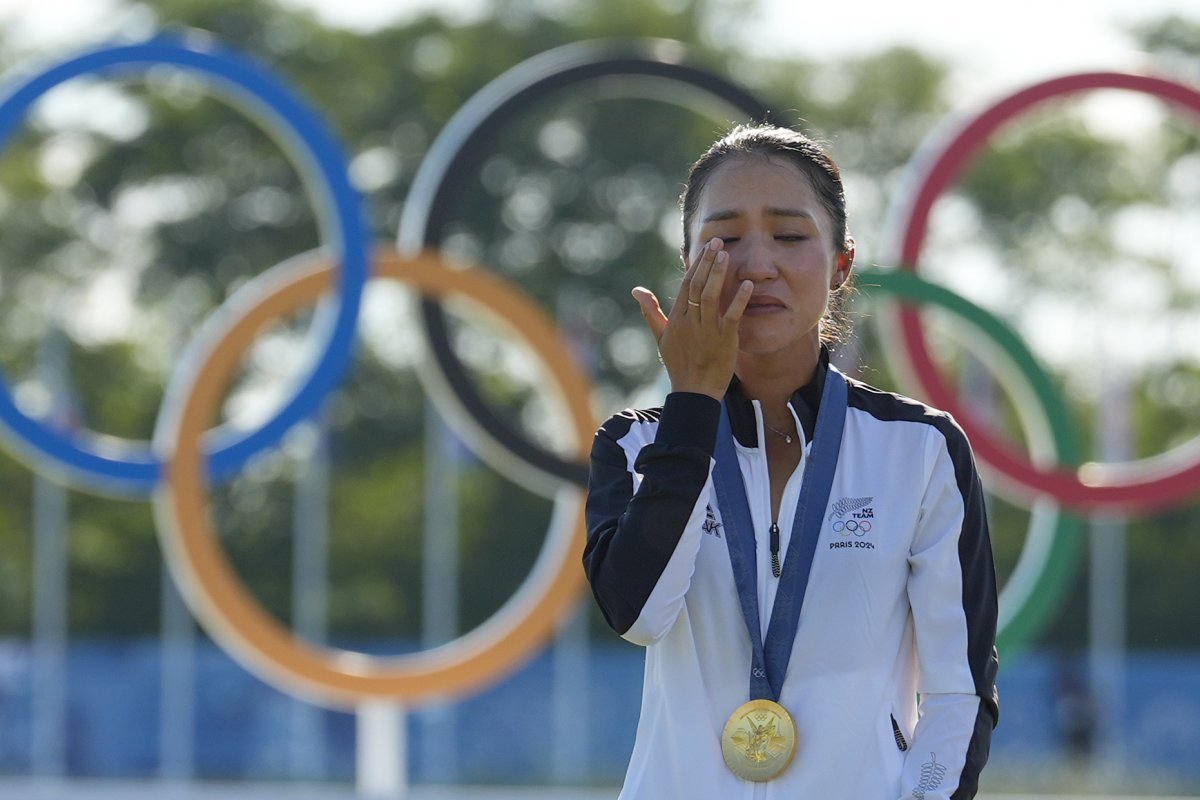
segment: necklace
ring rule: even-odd
[[[768,424],[764,421],[764,426],[770,431],[784,438],[787,444],[792,444],[794,437],[792,434],[786,432],[775,428]]]

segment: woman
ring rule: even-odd
[[[973,798],[997,718],[996,589],[983,497],[968,443],[953,419],[940,411],[846,378],[829,365],[827,308],[853,270],[854,243],[847,233],[845,201],[838,167],[815,142],[787,128],[739,127],[711,147],[692,167],[682,201],[686,274],[669,313],[645,287],[632,290],[658,345],[672,388],[662,407],[618,413],[598,431],[592,449],[585,566],[597,601],[612,628],[647,651],[641,717],[621,798],[809,798],[857,800]]]

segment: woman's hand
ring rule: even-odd
[[[738,327],[753,290],[753,283],[747,279],[741,282],[727,309],[721,310],[721,298],[730,259],[720,239],[714,238],[705,244],[695,262],[689,266],[669,316],[664,313],[655,294],[644,287],[635,287],[632,292],[657,342],[660,355],[671,382],[672,391],[703,393],[719,400],[723,398],[733,374],[738,348]]]

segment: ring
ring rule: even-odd
[[[1027,426],[1037,428],[1036,435],[1027,435],[1034,459],[1062,464],[1078,463],[1081,446],[1062,395],[1017,334],[995,315],[947,288],[926,281],[914,273],[902,270],[862,270],[858,279],[868,297],[878,288],[902,302],[936,306],[971,325],[984,339],[999,346],[1000,355],[1013,367],[1001,370],[1001,376],[1018,384],[1022,408],[1036,409],[1042,419],[1022,420]],[[1083,543],[1083,523],[1079,517],[1061,510],[1056,499],[1044,495],[1030,505],[1031,513],[1025,541],[1018,561],[999,594],[998,645],[1010,651],[1033,639],[1050,619],[1072,584]]]
[[[339,255],[339,300],[333,324],[323,327],[319,355],[292,397],[267,422],[249,432],[220,430],[209,444],[210,476],[217,480],[235,473],[251,457],[277,444],[288,430],[311,414],[339,382],[353,347],[363,286],[367,276],[366,229],[361,197],[350,183],[343,151],[323,119],[271,72],[242,55],[218,45],[209,37],[195,33],[183,38],[163,37],[139,44],[97,49],[58,64],[9,90],[0,101],[0,149],[4,146],[36,100],[62,82],[84,75],[151,71],[163,63],[201,76],[234,107],[247,109],[256,121],[274,133],[300,171],[323,191],[316,204],[319,217],[326,217],[323,229],[333,232],[328,245]],[[51,427],[21,411],[0,372],[0,435],[18,452],[32,454],[57,477],[78,488],[97,489],[117,495],[148,496],[161,479],[162,466],[147,443],[107,437],[101,440],[90,431],[68,433]]]
[[[194,614],[208,633],[251,671],[328,706],[352,706],[363,699],[400,697],[412,702],[469,691],[516,666],[552,636],[584,590],[584,574],[579,562],[584,528],[582,490],[560,482],[548,534],[535,567],[508,601],[480,626],[437,648],[400,656],[383,657],[309,644],[269,614],[243,583],[212,525],[204,465],[203,435],[256,332],[271,321],[295,311],[329,293],[335,273],[326,254],[316,251],[275,265],[258,282],[242,287],[230,312],[219,316],[219,328],[193,367],[176,373],[156,426],[155,448],[166,469],[154,497],[160,542],[172,574]],[[511,284],[482,269],[454,269],[430,251],[404,258],[387,245],[373,253],[373,275],[407,283],[429,298],[465,297],[524,338],[546,367],[547,378],[570,414],[574,449],[580,458],[597,425],[590,412],[588,381],[541,309]]]
[[[1036,465],[994,434],[990,425],[966,405],[935,363],[917,309],[903,306],[898,309],[899,334],[892,332],[882,340],[899,348],[897,363],[905,364],[916,386],[931,404],[953,414],[969,437],[975,454],[1019,501],[1029,503],[1048,496],[1075,509],[1143,512],[1171,508],[1195,496],[1200,480],[1200,436],[1163,453],[1128,463],[1094,463],[1080,466],[1077,460],[1050,466]],[[1069,75],[1036,84],[996,102],[956,129],[948,140],[936,133],[910,163],[908,201],[892,216],[899,224],[890,226],[892,261],[906,271],[917,272],[932,206],[1001,125],[1049,99],[1091,90],[1120,89],[1149,95],[1195,115],[1200,112],[1200,92],[1169,79],[1133,74],[1098,72]]]
[[[489,155],[488,146],[502,127],[548,97],[583,84],[598,84],[609,98],[614,87],[628,90],[639,98],[650,88],[656,100],[688,109],[725,123],[732,116],[787,123],[786,116],[739,84],[689,60],[688,51],[675,41],[645,39],[618,44],[591,41],[572,43],[535,55],[504,72],[464,103],[430,145],[413,180],[399,224],[396,248],[403,253],[439,248],[449,231],[456,195],[453,189],[473,179],[472,171]],[[505,467],[505,472],[535,492],[567,480],[583,487],[587,483],[588,465],[566,459],[536,443],[494,410],[494,405],[483,396],[455,350],[446,315],[436,302],[422,301],[419,313],[432,359],[416,374],[428,391],[449,388],[450,401],[441,406],[450,425],[482,436],[481,458],[501,452],[506,462],[519,461],[521,468]]]
[[[701,303],[693,301],[689,298],[687,302],[689,306],[696,307],[701,307]]]

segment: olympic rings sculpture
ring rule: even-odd
[[[1200,440],[1194,439],[1166,453],[1127,464],[1088,464],[1081,467],[1070,460],[1048,468],[1030,462],[999,441],[950,388],[934,364],[915,308],[907,307],[899,310],[903,350],[916,383],[930,402],[954,414],[971,439],[977,456],[1016,494],[1028,500],[1048,496],[1077,509],[1151,511],[1173,506],[1195,495],[1200,484]],[[1161,77],[1119,73],[1099,72],[1070,75],[1035,84],[990,106],[953,131],[947,140],[934,136],[926,151],[914,156],[909,188],[903,195],[911,199],[897,206],[899,224],[892,227],[896,238],[891,247],[895,263],[917,272],[932,204],[1001,125],[1054,98],[1097,89],[1119,89],[1150,95],[1200,119],[1200,91]]]
[[[313,646],[300,640],[267,613],[241,582],[209,523],[202,437],[249,341],[263,325],[328,292],[335,269],[317,253],[279,264],[235,294],[234,313],[223,315],[220,331],[211,336],[194,374],[178,373],[180,385],[170,385],[168,394],[184,398],[178,414],[164,418],[155,439],[169,466],[166,479],[154,498],[160,534],[173,573],[192,609],[216,639],[251,663],[255,670],[321,702],[350,703],[361,697],[400,697],[411,700],[463,691],[507,670],[553,634],[562,614],[583,588],[577,534],[583,527],[582,490],[572,485],[560,486],[549,536],[532,574],[518,592],[481,627],[441,647],[414,655],[383,658]],[[388,247],[375,252],[375,277],[407,282],[428,297],[442,298],[449,294],[465,297],[521,334],[542,360],[571,414],[576,449],[581,451],[594,433],[587,382],[554,329],[535,304],[510,285],[480,269],[461,269],[428,252],[405,258]]]
[[[341,377],[352,352],[362,291],[368,274],[366,229],[362,200],[351,185],[340,146],[319,115],[272,74],[245,57],[217,45],[204,35],[194,34],[186,39],[157,39],[144,44],[97,49],[58,64],[7,91],[0,100],[0,147],[4,146],[37,99],[58,85],[81,75],[127,73],[167,64],[207,79],[233,103],[243,107],[275,134],[310,183],[324,190],[317,204],[323,230],[334,230],[329,245],[339,264],[340,304],[314,367],[290,401],[259,429],[246,435],[216,436],[209,455],[209,468],[215,480],[233,475],[251,457],[278,443],[287,430],[310,415]],[[111,440],[100,444],[87,435],[72,436],[59,432],[26,415],[17,405],[6,383],[0,383],[0,420],[7,442],[17,451],[33,458],[42,468],[81,488],[145,495],[160,483],[162,463],[145,445]]]
[[[478,688],[514,666],[550,637],[582,592],[581,550],[585,450],[595,426],[589,410],[589,385],[536,303],[481,268],[450,268],[437,253],[455,183],[472,167],[489,132],[546,95],[587,82],[656,83],[672,89],[670,101],[719,107],[745,117],[764,118],[770,108],[750,92],[688,62],[677,42],[642,42],[617,49],[588,42],[543,53],[502,75],[465,104],[433,143],[412,187],[394,249],[367,240],[361,199],[350,185],[343,152],[317,114],[263,67],[202,35],[96,49],[51,67],[0,95],[0,148],[42,94],[75,76],[136,72],[162,64],[195,73],[273,133],[319,193],[315,203],[329,240],[324,255],[307,253],[273,267],[235,293],[205,325],[169,380],[151,444],[124,442],[115,454],[88,437],[55,431],[20,410],[0,374],[0,437],[26,463],[82,489],[153,497],[163,552],[185,599],[204,627],[247,667],[282,687],[329,705],[348,705],[379,697],[417,701]],[[439,648],[401,657],[377,657],[304,643],[265,611],[236,576],[210,524],[206,494],[210,485],[234,475],[251,456],[277,444],[289,428],[313,414],[347,369],[368,270],[376,277],[403,282],[417,290],[434,369],[419,373],[428,390],[452,401],[451,423],[490,462],[556,501],[550,531],[536,565],[514,596],[482,626]],[[1187,87],[1158,78],[1100,73],[1073,76],[1039,85],[1004,100],[912,163],[917,189],[910,203],[898,206],[903,236],[894,245],[900,270],[862,270],[859,281],[869,295],[880,290],[898,303],[900,362],[912,366],[913,382],[931,401],[956,414],[972,437],[983,467],[1028,500],[1032,515],[1024,550],[1001,595],[1001,642],[1017,645],[1038,629],[1063,591],[1079,542],[1079,520],[1060,508],[1158,508],[1183,500],[1200,460],[1189,455],[1185,469],[1152,478],[1159,462],[1141,465],[1080,468],[1080,446],[1061,398],[1033,355],[1005,323],[961,297],[917,276],[920,246],[931,203],[1000,123],[1051,96],[1102,87],[1146,92],[1198,113],[1200,95]],[[530,343],[570,416],[575,458],[564,458],[539,447],[493,412],[477,393],[449,344],[440,301],[450,294],[464,297]],[[240,354],[266,322],[333,294],[337,311],[313,333],[319,357],[294,394],[268,422],[248,435],[206,431]],[[937,304],[999,347],[1007,360],[1006,387],[1031,408],[1023,414],[1033,452],[1025,460],[995,441],[948,389],[930,360],[916,305]]]
[[[455,186],[480,160],[489,141],[500,127],[539,101],[570,88],[620,80],[636,82],[637,89],[660,84],[672,91],[662,93],[661,100],[697,110],[711,104],[744,117],[763,120],[770,112],[769,106],[746,90],[718,76],[683,62],[685,53],[676,42],[651,42],[628,46],[622,53],[599,49],[592,43],[573,44],[540,54],[513,68],[477,93],[457,112],[431,146],[416,174],[399,226],[398,247],[401,251],[440,246]],[[515,475],[534,490],[566,480],[585,485],[587,477],[587,464],[565,460],[537,445],[495,414],[476,389],[449,342],[445,318],[438,303],[424,302],[420,308],[428,342],[436,356],[430,370],[419,373],[428,388],[452,399],[448,407],[462,427],[473,430],[489,452],[521,465]]]

